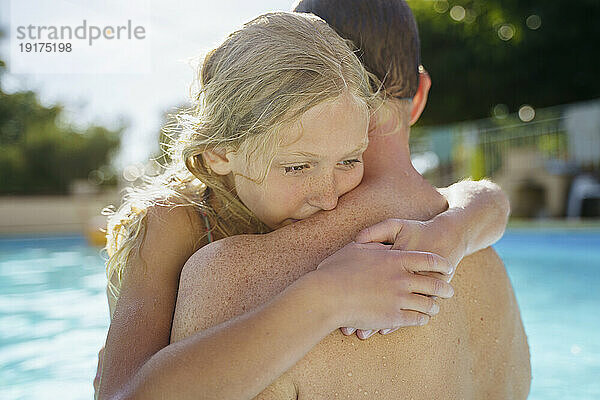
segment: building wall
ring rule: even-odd
[[[118,191],[92,195],[48,196],[12,196],[0,197],[0,235],[33,234],[72,233],[84,234],[92,230],[105,226],[106,217],[101,215],[101,210],[111,204],[116,205],[120,197]]]

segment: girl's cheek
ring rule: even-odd
[[[364,173],[364,169],[363,164],[361,164],[354,168],[350,173],[346,173],[346,176],[344,182],[344,189],[342,190],[343,194],[347,193],[354,189],[361,183]]]
[[[294,204],[298,201],[303,185],[299,179],[297,182],[289,179],[285,180],[282,179],[275,183],[272,187],[275,191],[274,195],[275,201],[279,207],[285,207],[288,205]]]

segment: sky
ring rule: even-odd
[[[183,0],[170,2],[158,0],[51,0],[0,0],[0,27],[5,33],[4,39],[0,40],[0,58],[6,61],[9,72],[2,77],[2,89],[7,92],[30,90],[37,92],[43,105],[62,103],[65,107],[66,119],[79,127],[94,123],[114,128],[122,121],[127,121],[128,127],[123,137],[121,153],[114,161],[119,168],[146,160],[151,153],[158,150],[158,136],[164,113],[188,101],[191,85],[195,75],[190,58],[200,57],[244,23],[265,12],[292,9],[294,0],[225,0],[221,1]],[[84,43],[70,53],[25,54],[18,52],[17,27],[31,24],[39,26],[81,26],[83,19],[102,28],[111,25],[127,24],[127,19],[144,27],[144,38],[136,43],[126,40],[116,41],[98,40],[90,46]]]

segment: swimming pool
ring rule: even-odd
[[[97,352],[104,341],[108,322],[108,309],[105,298],[103,261],[98,250],[87,245],[82,236],[0,239],[0,399],[89,399],[92,395],[92,380],[96,370]],[[512,230],[495,246],[505,262],[519,302],[531,350],[533,378],[530,400],[600,398],[600,314],[600,230],[580,231],[556,231]]]

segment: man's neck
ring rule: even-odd
[[[412,205],[412,213],[407,218],[427,220],[447,209],[448,205],[444,197],[414,169],[411,160],[408,140],[410,131],[409,127],[398,126],[395,130],[387,131],[380,130],[370,136],[369,149],[364,153],[365,169],[365,182],[376,182],[397,193],[404,193],[403,197],[408,196]]]

